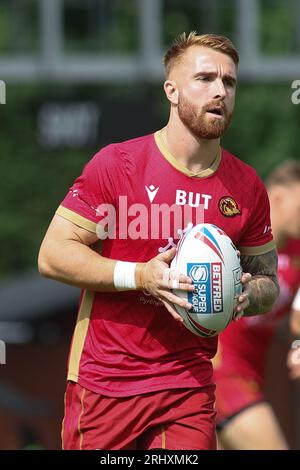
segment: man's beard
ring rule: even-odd
[[[218,138],[224,134],[228,128],[230,124],[232,113],[228,114],[224,108],[220,102],[221,101],[214,101],[205,106],[200,113],[197,110],[196,106],[183,96],[179,94],[178,111],[179,117],[183,123],[197,138],[208,139],[214,139]],[[223,119],[216,118],[214,119],[209,118],[206,113],[208,109],[211,109],[215,106],[222,106],[223,108]]]

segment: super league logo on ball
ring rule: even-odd
[[[189,273],[189,275],[192,279],[192,280],[196,282],[200,282],[201,281],[206,282],[208,278],[208,269],[206,265],[194,264],[196,265],[193,265]]]

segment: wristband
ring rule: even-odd
[[[116,289],[121,291],[124,290],[132,290],[136,289],[135,273],[136,265],[138,263],[118,261],[117,262],[114,269],[114,285]]]

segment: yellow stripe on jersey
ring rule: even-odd
[[[210,176],[217,170],[220,164],[221,160],[221,146],[219,148],[216,158],[210,167],[204,170],[197,173],[192,172],[176,159],[174,155],[171,154],[164,142],[162,135],[163,128],[154,134],[155,141],[160,151],[164,157],[171,165],[184,174],[191,177],[195,177],[202,178]]]
[[[166,449],[166,432],[164,426],[161,426],[162,436],[162,445],[161,443],[162,447],[160,448],[165,449]]]
[[[68,380],[76,382],[78,381],[79,368],[81,356],[88,329],[90,318],[94,297],[94,292],[85,290],[83,296],[79,311],[73,339],[71,349],[70,359],[69,363]]]
[[[248,255],[252,256],[265,254],[273,250],[274,249],[276,249],[276,245],[274,240],[271,241],[263,245],[250,247],[244,246],[239,246],[237,247],[240,252],[244,255]]]
[[[57,210],[56,209],[56,214],[57,214],[66,219],[72,222],[76,225],[89,231],[96,234],[96,230],[97,224],[82,216],[73,211],[62,206],[59,206]]]

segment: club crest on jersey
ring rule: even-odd
[[[233,217],[241,214],[241,210],[239,208],[237,203],[232,197],[228,196],[224,197],[222,197],[219,201],[219,209],[222,214],[227,217]]]
[[[192,279],[195,286],[195,292],[188,292],[188,300],[193,306],[189,313],[208,314],[214,314],[223,310],[222,270],[222,264],[218,262],[211,263],[187,263],[187,274]]]

